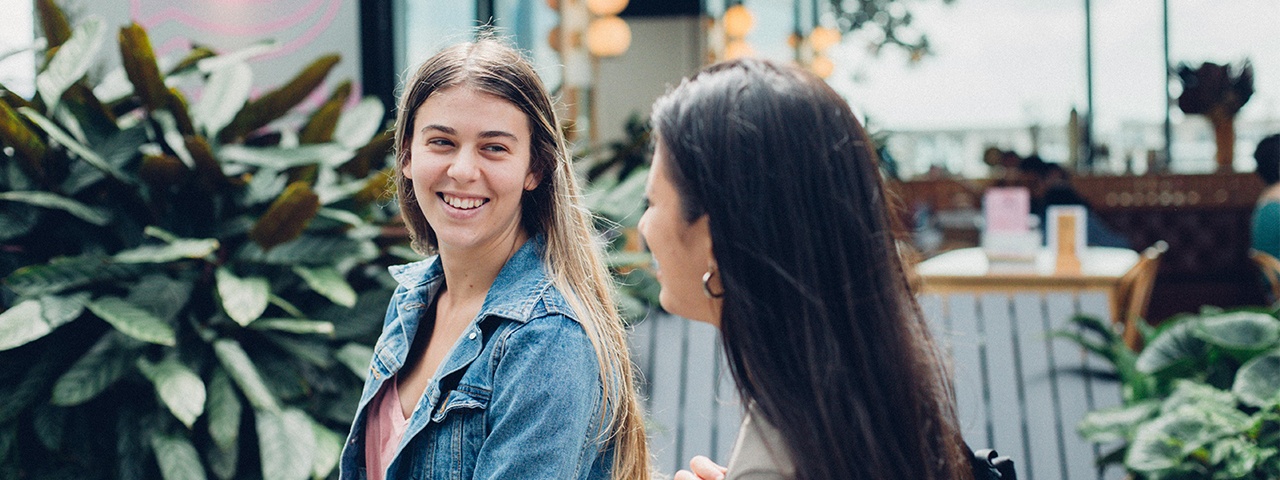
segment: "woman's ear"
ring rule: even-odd
[[[524,184],[524,191],[532,191],[536,189],[540,185],[541,179],[539,174],[531,171],[526,177]]]

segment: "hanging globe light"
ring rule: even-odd
[[[731,38],[744,38],[754,25],[754,15],[742,4],[737,4],[727,9],[723,16],[723,22],[725,34]]]
[[[589,11],[593,14],[599,16],[615,16],[619,14],[625,9],[628,4],[628,0],[587,0],[586,4]]]
[[[809,39],[811,45],[816,51],[821,52],[841,42],[841,36],[840,32],[833,28],[822,26],[817,26],[811,31]]]
[[[817,56],[812,61],[809,67],[811,72],[824,79],[829,77],[834,72],[834,64],[830,59],[825,56]]]
[[[592,20],[587,29],[586,43],[589,52],[596,57],[613,57],[621,55],[628,50],[631,40],[631,32],[626,22],[617,16],[608,16]]]
[[[724,52],[724,59],[729,60],[754,56],[755,53],[753,47],[745,41],[740,39],[735,39],[726,44]]]

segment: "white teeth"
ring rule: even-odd
[[[441,195],[447,204],[459,209],[470,209],[477,208],[485,202],[483,199],[465,199],[449,195]]]

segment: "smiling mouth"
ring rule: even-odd
[[[459,197],[443,193],[436,194],[446,203],[452,207],[462,210],[472,210],[480,207],[489,202],[489,198],[467,198]]]

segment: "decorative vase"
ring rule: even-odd
[[[1231,113],[1227,112],[1225,108],[1215,107],[1208,112],[1207,116],[1213,128],[1216,150],[1215,157],[1218,173],[1228,173],[1233,171],[1234,150],[1235,140],[1234,117]]]

